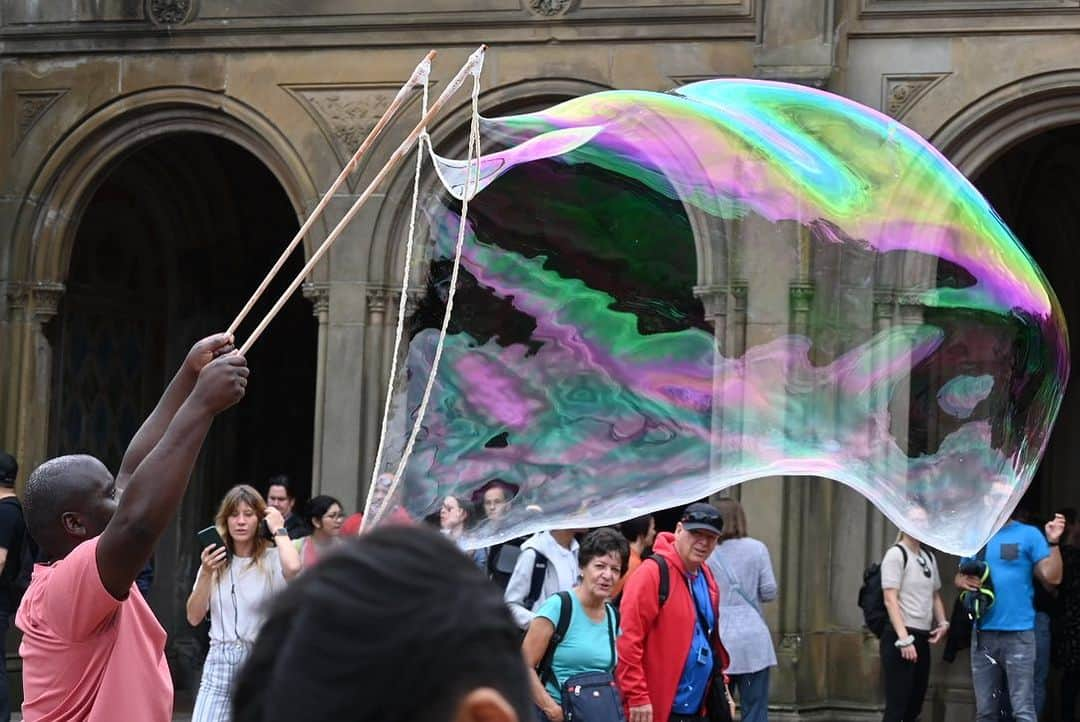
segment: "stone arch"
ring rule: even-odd
[[[395,241],[407,237],[414,168],[413,162],[402,164],[387,188],[386,197],[406,199],[404,203],[383,205],[378,211],[369,258],[369,283],[398,285],[400,281],[400,269],[404,260],[404,245]],[[479,101],[481,115],[491,117],[543,107],[586,94],[612,88],[594,81],[566,78],[544,79],[528,79],[493,88],[480,94]],[[430,131],[433,143],[440,153],[452,157],[465,157],[471,106],[466,87],[461,92],[463,99],[453,109],[446,113]],[[428,187],[435,181],[428,176]],[[422,177],[421,194],[425,183]]]
[[[950,118],[931,138],[931,142],[967,177],[974,178],[1010,148],[1031,137],[1053,128],[1080,123],[1080,70],[1073,69],[1046,73],[1017,80],[981,97]]]
[[[303,220],[309,200],[319,193],[298,152],[273,124],[254,109],[238,101],[203,89],[185,88],[156,89],[123,97],[95,111],[59,142],[40,167],[27,194],[28,199],[19,215],[14,236],[14,268],[21,277],[32,282],[62,282],[65,278],[81,215],[107,171],[140,147],[174,133],[197,132],[224,138],[247,150],[268,168],[283,188],[299,220]],[[305,240],[305,256],[312,250],[311,233]]]

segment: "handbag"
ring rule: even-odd
[[[562,696],[561,704],[566,722],[626,722],[623,700],[613,676],[616,659],[615,640],[616,636],[615,611],[608,605],[604,605],[608,623],[611,661],[608,671],[580,673],[567,678],[561,686]],[[555,649],[568,631],[572,609],[571,592],[559,592],[560,604],[560,615],[551,641],[539,666],[540,678],[545,681],[554,680],[551,665]]]

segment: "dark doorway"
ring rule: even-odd
[[[975,183],[1041,267],[1060,302],[1070,329],[1075,331],[1080,323],[1080,287],[1074,278],[1080,264],[1080,249],[1075,241],[1080,235],[1080,204],[1077,199],[1080,186],[1080,124],[1059,128],[1039,134],[1010,149],[978,176]],[[1062,507],[1080,507],[1080,489],[1073,482],[1080,474],[1080,456],[1073,441],[1080,430],[1080,395],[1075,387],[1069,387],[1044,459],[1022,504],[1043,517]],[[1077,368],[1077,349],[1074,341],[1072,345],[1072,368]]]
[[[296,215],[276,177],[248,151],[222,138],[193,133],[173,135],[141,147],[115,166],[97,188],[81,219],[60,312],[51,327],[56,373],[51,437],[52,453],[88,452],[100,457],[115,473],[127,444],[194,341],[226,327],[298,228]],[[317,327],[308,302],[296,294],[247,356],[252,375],[245,400],[216,421],[201,455],[176,524],[159,546],[151,603],[170,635],[169,653],[178,692],[197,684],[192,675],[202,645],[198,634],[189,633],[183,612],[198,560],[194,532],[209,523],[224,492],[236,483],[249,483],[259,488],[272,473],[289,473],[301,494],[310,493]],[[300,268],[303,260],[298,251],[236,336],[241,342]]]

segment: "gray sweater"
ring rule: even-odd
[[[762,603],[776,600],[777,587],[767,547],[758,540],[745,537],[726,540],[718,546],[707,562],[716,580],[720,595],[720,637],[731,658],[728,674],[745,674],[759,671],[777,664],[771,634],[760,612]]]

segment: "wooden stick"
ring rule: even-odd
[[[466,78],[482,61],[487,45],[482,45],[469,58],[428,111],[400,145],[335,228],[331,232],[323,243],[312,255],[310,259],[255,329],[240,349],[240,354],[244,356],[250,348],[311,271],[326,253],[378,186],[401,161],[426,128],[450,98],[461,86]]]
[[[328,204],[336,191],[343,185],[348,176],[354,172],[361,158],[389,124],[391,120],[405,102],[409,91],[417,85],[425,81],[430,68],[430,63],[437,53],[434,49],[426,55],[400,90],[387,109],[359,147],[271,269],[228,328],[227,333],[234,333],[300,242]]]

